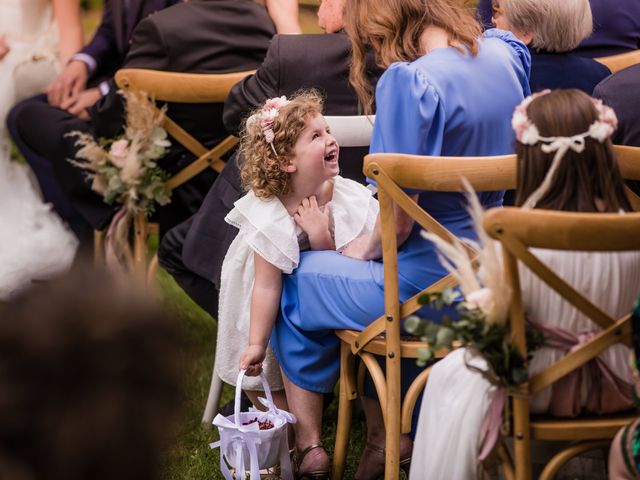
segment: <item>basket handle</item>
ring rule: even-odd
[[[240,420],[240,410],[242,387],[242,382],[246,372],[246,369],[241,369],[237,377],[235,397],[234,412],[234,421],[237,427],[241,427]],[[274,412],[278,412],[278,410],[274,404],[270,388],[265,375],[262,371],[259,376],[263,385],[266,397],[267,405],[270,411]]]

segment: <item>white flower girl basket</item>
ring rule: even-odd
[[[234,415],[226,417],[219,414],[213,419],[213,424],[219,428],[220,441],[210,444],[211,448],[220,448],[220,467],[225,479],[230,480],[234,478],[228,467],[227,462],[235,469],[237,480],[244,480],[246,470],[250,471],[250,480],[260,480],[259,470],[269,468],[279,463],[282,480],[293,480],[287,436],[287,424],[296,422],[295,416],[285,411],[277,409],[273,401],[269,386],[263,373],[259,374],[266,394],[266,400],[260,397],[260,401],[269,409],[264,412],[251,407],[248,412],[240,412],[240,402],[242,387],[245,370],[241,370],[237,378],[236,387]],[[259,430],[259,422],[271,422],[272,427],[264,430]]]

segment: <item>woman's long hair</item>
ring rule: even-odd
[[[422,33],[428,25],[439,27],[448,32],[452,44],[464,53],[468,52],[475,57],[479,49],[478,40],[482,29],[473,14],[473,10],[461,0],[347,0],[345,11],[345,28],[352,44],[353,55],[350,73],[350,81],[357,93],[365,113],[371,113],[373,101],[373,89],[366,75],[366,62],[367,44],[371,45],[376,53],[376,62],[385,69],[392,63],[400,61],[411,62],[423,55],[420,42]]]
[[[618,168],[610,139],[602,143],[590,137],[586,137],[584,152],[578,153],[571,150],[566,152],[555,175],[550,188],[536,204],[536,208],[565,211],[582,212],[617,212],[621,210],[630,211],[631,207],[624,191],[624,181]],[[541,136],[573,136],[587,131],[592,123],[599,117],[591,98],[581,91],[574,89],[552,91],[533,100],[527,109],[528,117],[538,129]],[[555,152],[546,153],[541,150],[541,143],[531,146],[516,142],[517,164],[517,184],[516,205],[521,206],[543,181],[551,165]],[[604,205],[596,205],[596,199],[600,199]]]

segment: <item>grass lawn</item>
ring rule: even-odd
[[[206,426],[200,423],[207,397],[214,354],[216,335],[216,322],[205,312],[192,302],[167,273],[161,270],[158,277],[162,298],[167,307],[176,311],[184,327],[189,348],[188,378],[186,380],[186,400],[178,440],[174,447],[167,453],[165,465],[162,472],[162,479],[181,479],[198,480],[223,478],[219,469],[219,452],[208,447],[209,443],[218,439],[217,430]],[[353,478],[360,453],[365,443],[365,435],[364,422],[361,416],[355,416],[352,426],[348,462],[345,478]],[[323,441],[331,455],[335,437],[335,427],[337,415],[337,400],[335,400],[325,414],[323,425]],[[233,397],[234,389],[225,385],[222,400],[222,405]]]

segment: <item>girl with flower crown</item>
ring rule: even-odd
[[[521,207],[574,212],[622,212],[632,210],[624,192],[624,183],[615,161],[610,138],[617,125],[615,112],[578,90],[548,90],[527,98],[515,109],[512,124],[516,133],[517,171],[516,205]],[[479,461],[491,447],[483,444],[481,426],[499,392],[478,370],[487,370],[487,363],[481,356],[470,356],[465,349],[457,349],[432,367],[424,394],[413,453],[420,473],[410,478],[477,478]],[[537,257],[597,306],[615,318],[620,318],[628,311],[638,293],[640,282],[640,252],[576,252],[536,250]],[[632,406],[631,388],[632,376],[629,364],[629,348],[618,343],[599,355],[599,374],[579,376],[581,372],[574,372],[559,382],[533,396],[530,401],[531,412],[571,418],[582,412],[600,414],[626,410]],[[538,373],[565,355],[578,337],[598,332],[600,328],[556,294],[527,268],[521,268],[520,276],[525,311],[532,327],[543,332],[550,341],[535,353],[529,364],[530,374]]]
[[[279,366],[268,344],[274,322],[279,310],[282,274],[292,272],[298,265],[301,250],[341,250],[355,238],[372,231],[378,211],[378,205],[370,190],[355,182],[339,176],[339,147],[322,114],[322,100],[315,91],[298,94],[289,100],[284,97],[270,99],[248,119],[241,135],[240,152],[242,158],[240,168],[241,179],[248,193],[236,202],[225,220],[239,229],[239,233],[229,248],[222,266],[215,369],[221,379],[230,384],[235,384],[239,367],[248,370],[243,384],[255,404],[255,391],[263,389],[261,383],[255,375],[264,370],[272,390],[281,391],[283,387]],[[274,392],[274,398],[281,408],[286,406],[283,392]]]

